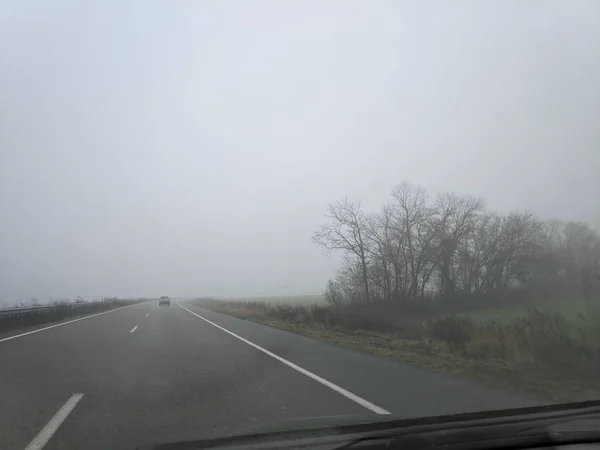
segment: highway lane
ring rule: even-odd
[[[414,416],[529,405],[537,401],[487,389],[472,383],[423,371],[401,364],[344,349],[252,323],[217,314],[186,303],[187,311],[174,303],[169,307],[157,307],[155,303],[143,303],[129,308],[0,343],[0,448],[25,449],[74,394],[84,394],[45,445],[43,449],[76,448],[133,448],[137,445],[220,436],[250,427],[293,418],[339,415],[374,415],[373,411],[215,326],[219,326],[356,395],[373,405],[404,416]],[[191,313],[196,313],[214,323],[208,323]]]
[[[80,320],[0,343],[0,449],[23,449],[44,426],[70,396],[85,387],[83,380],[93,377],[100,364],[110,364],[110,355],[126,338],[127,328],[132,321],[138,321],[143,309],[147,309],[150,305],[140,304],[84,320]],[[20,334],[15,331],[13,335]]]
[[[284,418],[347,414],[366,414],[367,410],[248,346],[241,344],[213,326],[202,322],[176,305],[157,308],[153,305],[146,304],[5,342],[0,345],[0,360],[10,362],[11,370],[0,372],[0,394],[4,400],[0,406],[1,416],[0,442],[3,448],[24,449],[67,399],[74,393],[84,393],[83,398],[44,448],[133,448],[139,444],[217,436],[255,424],[273,422]],[[138,325],[134,334],[129,330]]]

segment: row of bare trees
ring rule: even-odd
[[[600,294],[599,268],[600,254],[600,234],[584,223],[541,221],[529,212],[518,212],[502,215],[487,210],[482,199],[449,193],[432,197],[423,189],[404,183],[392,190],[392,198],[378,213],[370,214],[362,210],[360,203],[346,199],[329,206],[326,223],[313,235],[313,242],[327,251],[343,251],[343,263],[335,278],[329,281],[325,293],[330,304],[366,304],[378,302],[400,302],[434,297],[445,300],[527,290],[532,291],[550,288],[588,297]]]

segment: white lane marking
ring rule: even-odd
[[[32,441],[30,443],[25,450],[40,450],[44,447],[67,417],[73,410],[84,394],[80,393],[78,394],[73,394]]]
[[[342,395],[352,401],[377,414],[391,414],[390,412],[347,390],[309,371],[283,358],[260,346],[238,335],[215,323],[184,307],[177,302],[180,307],[199,318],[234,337],[277,360],[291,368],[316,381]]]
[[[134,333],[138,327],[137,325],[133,327],[130,331],[130,333]]]
[[[84,320],[101,315],[110,313],[127,308],[141,305],[143,303],[135,303],[137,304],[116,308],[111,310],[98,313],[94,314],[71,320],[57,324],[45,327],[31,331],[8,337],[0,339],[0,343],[39,332],[58,327],[62,326],[79,321]]]
[[[147,313],[146,316],[149,316],[149,313]]]

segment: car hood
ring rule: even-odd
[[[233,436],[263,433],[271,433],[283,431],[295,431],[319,428],[335,427],[339,426],[364,424],[373,422],[377,417],[372,414],[367,414],[363,415],[337,415],[310,417],[293,418],[275,421],[241,428],[228,435]],[[394,416],[387,416],[391,418]]]
[[[251,445],[267,445],[271,448],[293,445],[297,448],[304,448],[308,445],[317,448],[347,448],[349,444],[362,444],[365,440],[392,439],[408,448],[414,447],[417,441],[432,448],[440,448],[451,444],[459,448],[473,448],[474,443],[485,446],[492,441],[512,448],[538,446],[554,446],[557,442],[566,443],[600,441],[600,400],[573,403],[555,404],[495,411],[487,411],[415,418],[403,418],[388,416],[383,420],[378,415],[342,415],[287,419],[241,428],[221,438],[165,444],[150,447],[154,449],[184,450],[203,448],[245,448]]]

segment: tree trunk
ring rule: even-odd
[[[361,257],[361,261],[363,276],[363,281],[365,293],[365,302],[370,305],[369,281],[368,278],[368,272],[366,260],[364,256]]]

